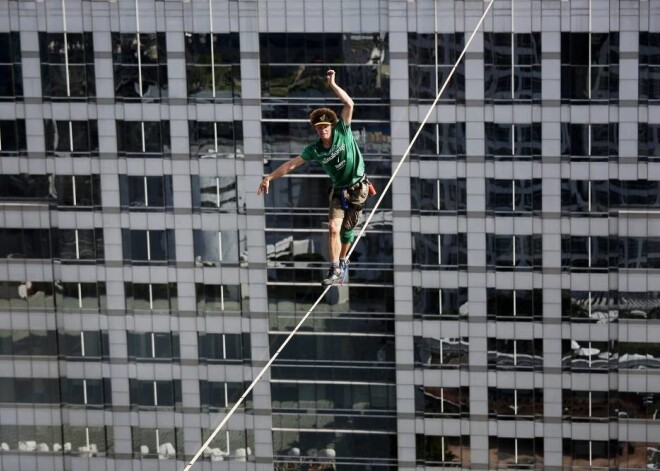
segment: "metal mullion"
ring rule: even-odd
[[[83,396],[84,404],[87,405],[88,403],[87,386],[86,379],[83,379]]]
[[[141,60],[141,51],[140,30],[140,26],[139,9],[138,0],[135,0],[136,22],[136,34],[137,48],[138,70],[138,76],[139,94],[140,98],[143,98],[142,72],[141,69],[142,65]],[[144,135],[144,128],[143,133]],[[144,136],[143,139],[144,142]]]
[[[144,202],[145,206],[149,207],[148,194],[148,189],[147,176],[145,176],[144,175],[143,180],[144,194],[145,192],[144,198]]]
[[[151,350],[152,358],[156,358],[155,339],[155,333],[153,332],[150,333],[151,341]]]
[[[221,307],[221,311],[223,311],[225,310],[224,301],[224,286],[222,285],[220,285],[220,289]]]
[[[79,282],[77,283],[78,293],[78,302],[79,308],[82,308],[82,290],[81,283]]]
[[[220,194],[219,181],[219,177],[217,177],[215,178],[216,182],[216,205],[219,209],[220,207]],[[216,151],[217,153],[217,148]]]
[[[73,135],[72,122],[70,119],[68,122],[69,138],[69,142],[70,152],[74,152],[73,139]],[[68,76],[68,70],[67,72],[67,78]]]
[[[150,231],[148,230],[146,230],[147,254],[147,260],[151,261],[150,242]]]
[[[222,262],[223,258],[222,253],[222,239],[221,235],[222,233],[220,230],[218,233],[218,240],[219,258],[219,262]]]
[[[76,258],[76,259],[80,259],[79,243],[78,230],[79,229],[74,229],[75,240]]]
[[[77,194],[76,183],[76,179],[75,175],[72,175],[72,180],[73,200],[73,205],[76,206],[77,206],[77,197],[76,192]]]
[[[68,53],[68,43],[67,32],[66,15],[66,11],[65,0],[62,0],[63,29],[64,50],[65,66],[66,87],[67,91],[67,97],[71,97],[70,84],[69,66]]]
[[[149,295],[150,309],[153,310],[153,285],[150,283],[148,284],[149,288]]]

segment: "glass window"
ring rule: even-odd
[[[409,95],[412,100],[425,101],[434,100],[447,79],[464,46],[464,33],[439,33],[435,34],[421,33],[408,33],[409,63]],[[444,101],[455,101],[461,104],[465,99],[465,64],[460,62],[440,99]]]
[[[572,421],[608,421],[615,407],[615,398],[610,398],[610,391],[603,391],[589,390],[585,391],[566,389],[562,389],[562,406],[564,419]]]
[[[53,258],[59,259],[64,262],[73,261],[80,263],[83,261],[96,262],[100,262],[104,260],[104,246],[103,229],[100,228],[96,229],[58,229],[53,234],[57,237],[55,244]]]
[[[486,181],[486,208],[488,211],[503,212],[513,212],[520,214],[541,210],[542,202],[542,179],[522,180],[504,180],[487,178]]]
[[[569,322],[594,322],[599,323],[616,321],[618,315],[615,309],[616,305],[616,293],[605,291],[584,291],[562,290],[562,319]]]
[[[72,407],[80,406],[89,407],[108,407],[112,406],[110,378],[96,379],[83,379],[61,378],[59,384],[61,391],[61,401],[65,406]]]
[[[222,232],[200,230],[194,229],[193,232],[195,261],[196,266],[215,266],[219,263],[238,263],[239,259],[239,253],[242,259],[242,243],[239,247],[239,235],[238,231],[220,231]]]
[[[656,161],[660,156],[660,124],[657,124],[640,122],[638,125],[638,145],[639,161]]]
[[[8,156],[27,155],[27,144],[25,123],[25,119],[17,119],[15,120],[0,120],[0,156]]]
[[[37,330],[0,330],[0,355],[18,355],[52,356],[58,354],[56,330],[45,330],[41,331]]]
[[[64,357],[69,361],[78,360],[92,360],[105,359],[109,358],[109,341],[107,332],[91,331],[81,331],[79,332],[60,332],[58,337],[59,343],[58,347],[60,355]]]
[[[51,244],[51,232],[47,229],[28,229],[6,228],[0,228],[0,239],[4,242],[0,246],[0,258],[41,259],[52,259]],[[52,241],[53,245],[58,242]]]
[[[660,32],[648,32],[644,31],[639,33],[639,100],[660,100]]]
[[[457,122],[455,123],[427,123],[422,129],[410,152],[411,160],[464,160],[466,153],[466,139],[465,122]],[[420,123],[410,123],[410,137],[411,141],[419,129]]]
[[[47,154],[62,157],[94,156],[98,156],[99,148],[97,125],[97,121],[93,120],[89,121],[66,121],[44,120],[45,141]]]
[[[323,99],[334,98],[332,91],[327,88],[325,78],[326,71],[332,67],[336,72],[336,79],[351,95],[361,109],[372,104],[377,107],[389,100],[389,54],[387,50],[388,40],[387,34],[373,33],[354,33],[350,34],[313,32],[315,33],[259,33],[260,48],[262,99],[266,100],[283,98],[289,101],[302,98]]]
[[[211,177],[191,175],[192,191],[192,204],[193,208],[206,211],[215,210],[226,212],[243,212],[245,209],[244,191],[242,187],[239,190],[238,177],[232,176],[221,176]]]
[[[69,209],[81,210],[98,208],[102,205],[100,175],[80,176],[82,175],[55,175],[55,195],[57,198],[58,209],[62,210]]]
[[[127,332],[128,358],[132,361],[152,361],[166,360],[169,362],[180,360],[179,345],[179,334],[174,332],[148,332],[144,333],[138,332]]]
[[[147,211],[151,209],[161,210],[164,208],[172,209],[173,205],[172,175],[158,176],[139,176],[119,175],[120,197],[120,203],[123,208],[127,208],[131,210],[142,210]]]
[[[168,97],[168,82],[166,36],[165,32],[151,33],[122,33],[112,32],[111,36],[113,51],[113,60],[115,95],[117,101],[133,101],[140,100],[150,102],[158,102]]]
[[[489,436],[489,445],[490,467],[494,469],[543,469],[544,459],[543,442],[543,438],[534,437],[532,438],[513,438],[497,436]]]
[[[470,435],[456,436],[436,436],[420,434],[416,434],[416,456],[418,465],[434,466],[453,467],[470,468]]]
[[[487,122],[485,124],[486,154],[487,158],[499,160],[508,160],[512,159],[521,160],[539,160],[542,154],[542,130],[541,123],[519,124],[511,124]]]
[[[539,234],[514,236],[510,235],[490,234],[486,234],[486,242],[487,246],[486,257],[487,266],[490,268],[495,268],[499,270],[513,269],[522,270],[539,270],[542,266],[542,236]]]
[[[616,249],[616,241],[610,241],[609,237],[593,236],[578,236],[564,234],[561,239],[562,249],[562,256],[561,265],[563,270],[606,270],[610,265],[610,246],[613,253]]]
[[[608,213],[610,205],[615,206],[614,200],[620,199],[619,192],[616,185],[611,184],[616,182],[612,180],[574,180],[562,179],[561,184],[561,198],[562,212],[579,215],[585,213]]]
[[[241,98],[240,52],[239,33],[213,34],[185,33],[186,63],[188,96],[190,100],[199,101],[231,101],[235,98]]]
[[[445,288],[441,289],[433,288],[425,288],[413,286],[413,315],[416,317],[427,317],[432,318],[436,317],[447,318],[465,318],[468,314],[468,288],[463,287],[459,288]]]
[[[247,300],[242,293],[242,285],[225,285],[215,284],[195,283],[196,290],[197,310],[198,315],[209,315],[225,313],[236,313],[241,314],[244,308],[247,309]]]
[[[524,321],[541,320],[543,316],[543,289],[523,290],[512,290],[489,288],[487,290],[487,316],[489,320]]]
[[[601,373],[606,374],[609,370],[617,368],[616,341],[592,341],[569,339],[562,339],[562,368],[566,371],[589,373]],[[629,357],[625,356],[623,359],[623,364],[627,361]],[[618,367],[625,368],[620,362]],[[621,350],[618,355],[622,355]]]
[[[0,101],[22,101],[23,97],[23,84],[21,55],[20,32],[4,32],[0,34],[0,76],[4,78],[0,82]]]
[[[470,413],[469,400],[469,387],[452,388],[424,386],[415,386],[415,411],[417,416],[432,417],[461,417],[468,418]]]
[[[210,411],[227,410],[235,405],[237,401],[241,398],[248,386],[249,385],[239,382],[226,382],[199,380],[200,394],[200,406],[202,411]],[[252,394],[250,393],[239,407],[243,409],[247,408],[252,409]]]
[[[157,459],[161,460],[174,459],[183,459],[184,435],[182,428],[150,428],[138,427],[132,426],[131,431],[133,457],[140,459]]]
[[[488,369],[527,371],[543,369],[543,339],[523,340],[488,338]]]
[[[126,310],[131,313],[137,314],[154,311],[160,311],[164,313],[176,312],[178,309],[178,302],[177,283],[137,283],[125,282],[124,286],[126,303]]]
[[[117,136],[117,145],[119,156],[124,157],[161,158],[170,156],[171,149],[170,140],[170,126],[169,121],[128,121],[116,120]]]
[[[293,430],[277,428],[273,430],[273,446],[275,462],[290,469],[302,469],[301,463],[311,463],[312,469],[334,469],[337,463],[376,463],[395,467],[397,463],[397,438],[396,433],[381,433],[377,434],[356,432],[349,430]]]
[[[240,334],[198,333],[198,352],[200,361],[213,362],[229,363],[236,362],[249,362],[251,357],[250,336],[246,333]]]
[[[627,319],[656,320],[660,319],[660,292],[649,290],[650,291],[621,292],[613,299],[618,299],[618,313],[621,319]]]
[[[0,199],[5,200],[51,200],[55,195],[52,186],[52,175],[10,174],[4,174],[0,176]]]
[[[158,381],[129,379],[130,402],[133,408],[152,408],[157,407],[180,408],[182,399],[181,384],[181,380],[156,380]]]
[[[490,416],[499,420],[528,420],[541,419],[543,416],[543,389],[539,388],[535,389],[512,389],[488,387],[488,407]]]
[[[619,94],[619,37],[618,32],[599,33],[583,33],[561,32],[561,92],[562,100],[576,101],[574,100],[618,100]]]
[[[162,230],[136,230],[122,229],[123,254],[125,263],[158,263],[160,262],[175,263],[175,249],[174,230],[170,229]]]
[[[52,33],[40,32],[39,36],[42,79],[42,96],[46,99],[59,100],[57,99],[80,100],[94,99],[96,94],[93,35],[91,32],[79,33]]]
[[[563,456],[562,465],[566,467],[574,467],[571,469],[584,469],[588,468],[593,469],[605,469],[617,467],[616,462],[618,451],[617,440],[606,441],[586,440],[577,440],[565,438],[562,442]]]
[[[440,338],[440,339],[415,336],[414,341],[415,366],[419,368],[462,368],[468,366],[469,347],[468,338]]]
[[[414,211],[419,211],[423,213],[445,211],[458,212],[456,211],[465,212],[467,208],[466,183],[466,178],[448,179],[438,179],[410,178],[411,200],[411,209]]]
[[[501,33],[485,32],[484,37],[485,96],[488,101],[496,102],[518,100],[531,100],[535,102],[540,102],[541,96],[541,34],[537,32],[533,33]]]
[[[86,283],[70,282],[58,282],[56,284],[56,302],[59,309],[66,310],[91,310],[98,311],[106,308],[106,291],[105,282],[90,282]]]
[[[618,123],[596,124],[561,123],[561,141],[562,157],[568,157],[575,161],[583,161],[606,160],[618,157]]]
[[[189,121],[189,134],[190,154],[191,158],[244,158],[244,146],[242,121],[216,122]]]
[[[455,234],[434,234],[412,233],[412,263],[421,267],[439,265],[443,269],[456,269],[467,266],[467,234],[463,233]]]

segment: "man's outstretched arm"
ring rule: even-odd
[[[305,161],[301,156],[297,156],[282,164],[274,171],[270,174],[265,176],[262,181],[258,188],[257,193],[259,195],[268,193],[270,181],[274,180],[287,174],[294,170],[305,163]]]
[[[340,87],[336,84],[335,79],[335,70],[328,70],[326,77],[328,85],[333,91],[337,97],[341,100],[344,105],[341,114],[341,116],[346,125],[350,125],[351,123],[354,105],[352,98]]]

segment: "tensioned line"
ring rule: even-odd
[[[373,216],[378,208],[405,160],[408,156],[423,127],[426,123],[437,104],[455,71],[466,52],[470,44],[484,20],[495,0],[490,0],[484,12],[440,90],[407,148],[367,219],[347,254],[348,260],[358,242],[363,235]],[[245,391],[219,424],[187,465],[183,471],[188,471],[195,463],[228,421],[254,387],[268,370],[279,355],[324,297],[332,285],[328,285],[315,302],[297,324]]]

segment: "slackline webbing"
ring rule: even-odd
[[[490,0],[480,19],[440,90],[428,111],[385,187],[381,192],[380,196],[347,254],[348,260],[358,242],[365,232],[367,227],[386,194],[404,162],[408,156],[423,127],[426,123],[437,104],[454,73],[495,0]],[[242,395],[218,425],[213,432],[187,465],[183,471],[188,471],[195,463],[228,421],[254,387],[268,370],[279,355],[321,301],[332,286],[330,285],[325,287],[322,293],[290,333],[281,345],[258,374]]]

